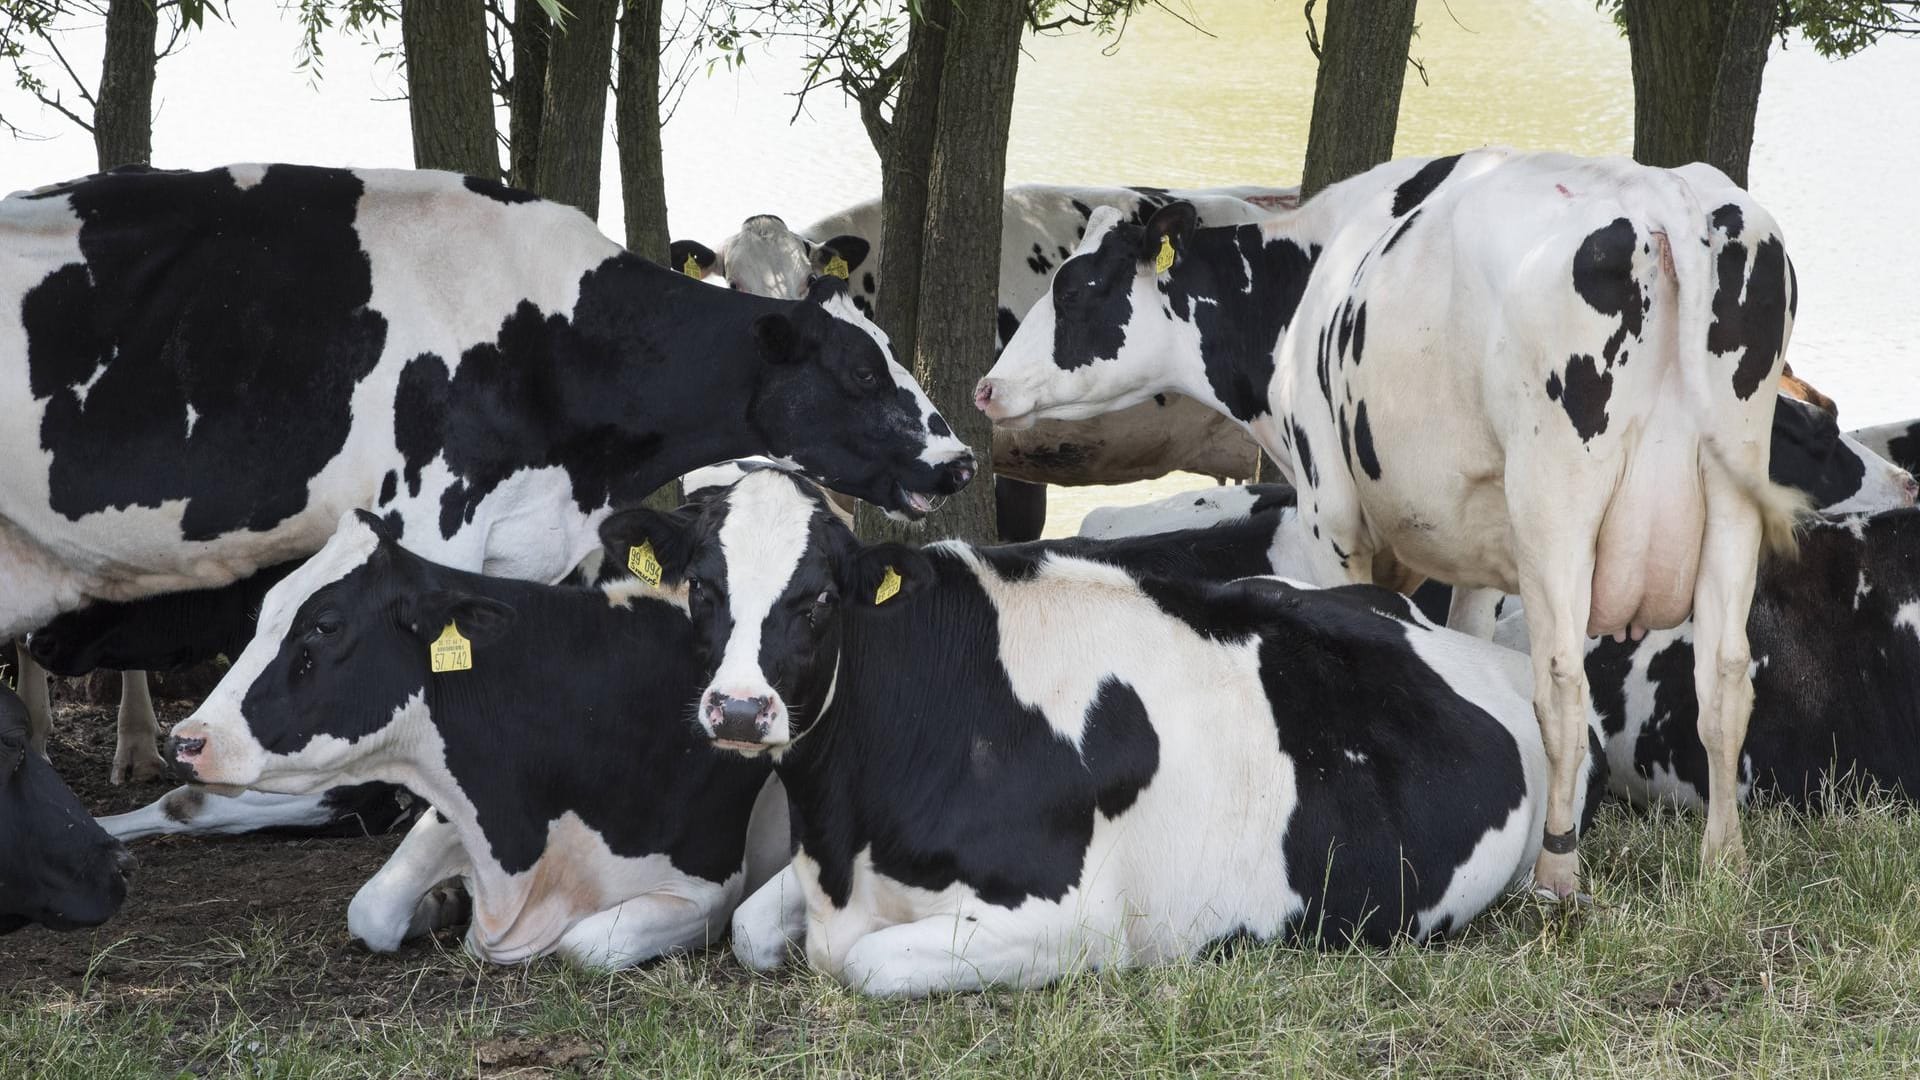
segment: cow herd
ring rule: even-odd
[[[1383,165],[1301,202],[1293,189],[1012,188],[1004,205],[998,357],[973,400],[992,420],[1003,544],[864,542],[832,492],[916,521],[973,478],[977,465],[870,319],[880,288],[878,206],[861,206],[799,232],[764,214],[715,246],[678,241],[665,269],[618,248],[579,213],[492,182],[443,173],[263,166],[105,173],[0,200],[0,361],[11,387],[0,490],[0,632],[23,640],[20,698],[0,693],[0,930],[103,923],[127,895],[128,842],[166,832],[408,833],[345,912],[351,934],[377,952],[459,924],[478,957],[620,966],[725,940],[755,970],[798,958],[851,987],[880,996],[1046,983],[1073,971],[1174,961],[1229,937],[1378,945],[1453,933],[1514,887],[1573,903],[1580,894],[1578,838],[1604,795],[1704,810],[1703,862],[1739,863],[1739,806],[1757,794],[1813,806],[1841,783],[1920,792],[1920,510],[1913,510],[1920,424],[1842,434],[1831,403],[1783,370],[1798,288],[1780,231],[1764,209],[1714,170],[1482,150]],[[189,780],[146,809],[94,821],[47,764],[45,675],[126,670],[114,778]],[[1283,476],[1090,514],[1079,538],[1038,541],[1046,483],[1119,482],[1179,468],[1246,480],[1266,452]],[[231,664],[160,754],[141,673],[218,657]],[[642,497],[684,474],[684,506],[649,510]]]

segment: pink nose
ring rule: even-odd
[[[991,378],[983,378],[978,382],[974,396],[974,402],[977,408],[984,412],[989,410],[995,391],[995,386]]]
[[[1920,482],[1910,473],[1903,473],[1900,485],[1906,505],[1914,505],[1917,499],[1920,499]]]

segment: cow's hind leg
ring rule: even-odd
[[[111,784],[118,785],[126,781],[143,782],[167,776],[168,766],[157,750],[159,727],[152,701],[146,671],[128,670],[121,673],[121,691],[117,717],[116,752],[110,776]]]
[[[615,969],[631,966],[663,955],[703,948],[721,939],[730,902],[714,905],[675,895],[658,893],[642,895],[580,920],[563,935],[558,945],[559,954],[570,962],[590,968]]]
[[[348,907],[349,932],[374,952],[394,952],[405,941],[460,922],[471,914],[470,902],[460,887],[440,887],[447,879],[463,873],[470,865],[456,828],[436,812],[427,810],[385,864],[354,896]]]
[[[1694,599],[1694,682],[1700,708],[1698,731],[1708,759],[1708,813],[1702,843],[1702,864],[1744,865],[1745,854],[1738,814],[1739,765],[1753,704],[1747,623],[1757,576],[1757,562],[1763,528],[1761,514],[1748,495],[1715,470],[1706,470],[1708,520]]]
[[[963,918],[953,913],[942,913],[913,922],[889,926],[860,937],[847,952],[839,977],[847,987],[877,997],[915,997],[941,992],[981,990],[990,987],[1032,988],[1042,986],[1072,972],[1097,966],[1089,954],[1068,942],[1066,935],[1046,933],[1046,927],[1028,918]]]

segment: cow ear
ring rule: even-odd
[[[794,358],[796,333],[792,322],[785,314],[769,313],[756,318],[752,325],[752,333],[762,356],[767,362],[777,364],[790,362]]]
[[[424,642],[431,643],[439,639],[449,625],[455,626],[460,634],[475,646],[496,642],[507,633],[516,618],[514,608],[501,601],[455,590],[435,589],[406,599],[403,617],[409,629]]]
[[[642,507],[615,512],[601,524],[600,532],[607,565],[620,568],[652,585],[679,582],[685,576],[692,549],[692,526],[699,507],[685,507],[668,513]]]
[[[843,603],[850,606],[876,607],[884,611],[904,607],[919,590],[934,582],[933,564],[916,548],[898,543],[882,543],[858,548],[852,553],[842,585],[844,594]]]
[[[1159,274],[1171,269],[1176,254],[1184,250],[1197,221],[1196,212],[1192,204],[1184,201],[1176,201],[1157,210],[1145,225],[1138,255],[1141,260],[1153,264]]]
[[[718,272],[718,256],[713,250],[695,241],[685,240],[675,240],[670,244],[669,268],[694,278],[703,280],[708,276]]]
[[[870,244],[866,239],[850,234],[844,234],[832,238],[814,247],[810,259],[811,272],[816,276],[837,278],[849,282],[852,272],[861,265],[870,252]]]

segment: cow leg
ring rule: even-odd
[[[1002,476],[995,476],[996,519],[998,539],[1003,542],[1025,542],[1039,539],[1045,527],[1047,504],[1047,487],[1043,484],[1032,483]]]
[[[561,937],[556,950],[567,961],[589,968],[614,969],[628,967],[666,954],[701,949],[719,940],[724,930],[727,904],[706,904],[681,896],[655,892],[637,897],[580,920]]]
[[[967,922],[954,913],[943,913],[912,922],[885,927],[861,937],[848,949],[839,977],[848,987],[875,997],[915,997],[937,992],[974,991],[993,986],[1037,988],[1085,966],[1083,952],[1066,946],[1029,920],[1016,920],[1014,926],[995,926],[991,916]]]
[[[117,786],[125,781],[144,782],[167,776],[168,765],[157,750],[159,727],[152,701],[145,670],[122,671],[120,701],[117,716],[116,751],[109,782]]]
[[[797,873],[790,864],[741,902],[733,914],[731,948],[737,960],[750,970],[769,972],[783,965],[791,951],[804,945],[807,913],[805,893]]]
[[[1694,596],[1694,679],[1699,709],[1699,735],[1708,760],[1708,810],[1701,851],[1703,866],[1721,863],[1737,868],[1744,865],[1745,854],[1739,819],[1739,765],[1753,704],[1747,624],[1757,576],[1757,556],[1762,536],[1762,517],[1747,495],[1713,469],[1707,469],[1707,527]]]
[[[1496,626],[1496,613],[1503,594],[1500,589],[1455,587],[1452,593],[1446,624],[1448,628],[1485,640],[1492,640]]]
[[[95,819],[104,830],[124,843],[159,835],[237,835],[270,828],[311,827],[327,824],[335,813],[321,795],[286,795],[244,790],[232,796],[214,795],[201,786],[181,786],[143,807],[132,812]]]
[[[439,888],[443,882],[464,872],[470,864],[456,828],[436,812],[427,810],[381,869],[354,896],[348,907],[349,932],[374,952],[394,952],[404,941],[462,921],[472,910],[464,888]]]
[[[18,693],[27,711],[30,748],[44,759],[47,755],[46,747],[51,725],[50,698],[47,671],[33,660],[28,650],[26,639],[22,638],[14,641],[18,673]]]

